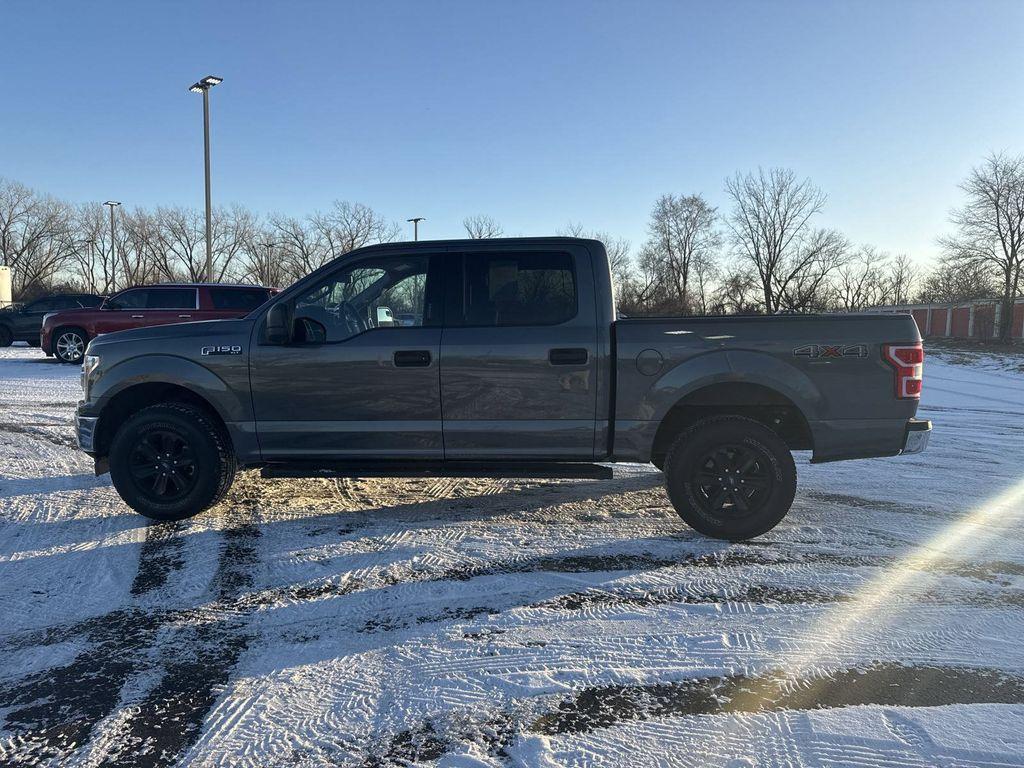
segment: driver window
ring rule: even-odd
[[[425,295],[429,256],[396,256],[363,260],[350,265],[334,273],[296,299],[294,313],[297,341],[340,342],[371,329],[423,325]]]

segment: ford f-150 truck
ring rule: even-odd
[[[915,419],[922,385],[923,347],[917,327],[908,315],[803,315],[616,319],[607,254],[598,241],[569,238],[531,238],[383,244],[353,251],[312,273],[243,318],[143,328],[101,336],[90,343],[83,364],[84,398],[77,409],[77,440],[130,506],[145,516],[166,521],[194,515],[223,499],[238,467],[262,467],[264,476],[386,476],[609,477],[612,462],[650,462],[664,471],[669,499],[685,521],[704,534],[733,541],[753,537],[773,528],[788,511],[797,488],[792,450],[811,450],[814,462],[914,453],[924,449],[932,424]]]

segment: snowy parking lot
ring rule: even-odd
[[[612,481],[394,480],[260,480],[257,473],[242,473],[226,503],[195,520],[153,525],[129,510],[74,444],[71,416],[79,394],[78,368],[57,365],[35,349],[14,346],[0,352],[0,759],[2,765],[495,766],[1024,766],[1024,359],[942,350],[927,360],[921,415],[936,424],[929,449],[921,455],[813,466],[799,455],[800,487],[791,513],[776,530],[746,545],[707,540],[684,526],[667,502],[660,473],[648,466],[618,467]]]

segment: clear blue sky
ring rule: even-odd
[[[73,201],[119,199],[130,205],[202,205],[201,98],[185,88],[209,72],[226,78],[213,92],[214,202],[241,202],[260,212],[306,213],[340,199],[364,202],[395,221],[425,215],[424,237],[460,236],[463,216],[483,212],[502,222],[507,234],[549,234],[572,219],[641,242],[649,209],[658,194],[700,192],[724,206],[723,179],[737,170],[784,164],[811,178],[830,195],[823,224],[838,227],[855,240],[926,259],[958,198],[957,183],[989,149],[1024,151],[1024,58],[1020,47],[1024,2],[274,2],[9,2],[3,3],[3,116],[0,120],[0,174]]]

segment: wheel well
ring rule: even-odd
[[[654,459],[665,456],[672,442],[678,434],[698,421],[711,416],[724,415],[736,415],[754,419],[776,432],[786,443],[790,450],[813,449],[813,440],[809,426],[803,414],[791,400],[777,391],[763,385],[741,382],[726,382],[705,387],[690,393],[673,406],[664,417],[656,433],[651,454]]]
[[[106,457],[118,427],[132,415],[143,408],[153,405],[173,402],[193,405],[204,410],[227,435],[226,425],[220,415],[205,398],[184,387],[167,383],[145,383],[132,386],[120,392],[103,408],[96,437],[96,455]]]

